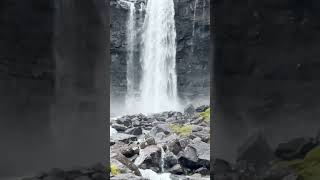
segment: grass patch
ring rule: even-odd
[[[191,135],[192,131],[192,125],[183,125],[171,124],[170,127],[171,130],[178,135],[186,137],[184,136],[188,136]]]
[[[319,180],[320,178],[320,149],[319,147],[312,150],[308,153],[304,159],[302,159],[287,161],[278,162],[277,165],[280,166],[287,166],[293,168],[296,173],[304,178],[304,180]]]
[[[210,108],[207,108],[209,109],[205,109],[207,110],[201,113],[200,112],[200,116],[202,116],[206,122],[210,122]]]
[[[112,176],[116,176],[120,174],[120,170],[116,165],[112,164],[111,164],[111,172]]]

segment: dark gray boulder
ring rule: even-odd
[[[311,138],[306,138],[300,137],[302,138],[296,138],[288,142],[279,144],[275,151],[275,155],[279,158],[285,160],[291,160],[299,158],[304,158],[305,155],[318,144],[315,139]]]

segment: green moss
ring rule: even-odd
[[[210,122],[210,108],[209,108],[207,109],[206,110],[206,111],[199,114],[205,119],[206,122]]]
[[[171,124],[170,127],[171,130],[178,135],[183,136],[187,136],[191,135],[192,131],[192,125],[183,125]]]
[[[118,176],[116,175],[120,174],[120,170],[116,165],[112,164],[111,165],[111,172],[112,176]]]
[[[292,168],[293,168],[296,173],[304,178],[304,180],[319,180],[320,178],[320,148],[316,148],[314,149],[308,153],[304,159],[299,159],[295,160],[278,162],[277,165],[280,166],[288,166]]]

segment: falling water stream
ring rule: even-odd
[[[191,48],[192,54],[194,51],[194,45],[195,33],[195,29],[196,15],[197,10],[198,0],[195,0],[193,11],[194,15],[193,13],[193,20],[192,35]]]
[[[131,104],[135,101],[134,99],[135,93],[136,95],[135,85],[137,82],[136,78],[135,80],[134,60],[134,53],[136,34],[136,20],[135,22],[136,16],[136,11],[134,2],[127,2],[129,7],[129,13],[127,23],[127,77],[126,75],[127,81],[127,89],[126,100],[126,104]]]
[[[142,77],[140,85],[141,97],[141,112],[146,113],[153,113],[172,110],[178,110],[179,106],[177,90],[176,59],[176,32],[174,15],[175,15],[173,0],[149,0],[146,9],[146,15],[143,27],[143,41],[141,62],[142,68]]]

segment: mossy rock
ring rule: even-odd
[[[170,124],[170,129],[175,133],[178,135],[185,137],[191,135],[192,131],[192,127],[194,126],[190,125],[184,125]]]
[[[319,180],[320,178],[320,149],[319,147],[312,150],[306,155],[304,159],[299,159],[288,161],[282,161],[277,163],[277,166],[286,166],[290,167],[295,171],[297,175],[299,175],[303,177],[303,180]]]
[[[209,108],[205,110],[205,112],[200,113],[200,116],[202,116],[206,122],[210,122],[210,109],[212,108]]]
[[[120,174],[120,169],[118,168],[119,167],[113,164],[111,164],[111,172],[112,176],[116,176]]]

